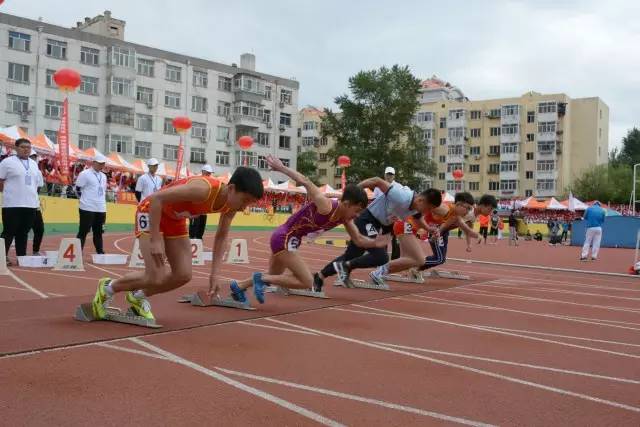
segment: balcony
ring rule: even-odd
[[[520,159],[520,153],[516,152],[517,153],[501,153],[500,156],[500,160],[503,161],[519,161]]]
[[[458,118],[448,118],[447,122],[447,126],[448,128],[461,127],[466,127],[467,123],[467,120],[465,116]]]
[[[456,136],[454,137],[448,137],[447,140],[447,145],[460,145],[465,143],[467,139],[466,137],[462,136]]]
[[[500,196],[507,197],[512,197],[516,195],[517,191],[518,190],[512,189],[500,189],[499,192]]]
[[[558,113],[556,112],[547,112],[545,113],[537,113],[537,121],[540,122],[546,122],[557,121],[558,119]]]
[[[519,176],[519,172],[517,171],[500,171],[499,176],[500,176],[500,180],[518,180]]]
[[[546,179],[544,180],[553,179],[553,180],[557,179],[558,171],[556,170],[549,170],[545,171],[535,171],[535,180],[539,180]]]
[[[500,143],[509,143],[520,142],[521,140],[519,131],[518,133],[512,134],[501,134],[500,137]]]
[[[511,114],[509,115],[501,115],[500,120],[501,118],[501,124],[507,125],[514,124],[519,124],[520,122],[520,118],[519,114]]]
[[[415,121],[416,126],[417,126],[422,129],[433,129],[435,128],[434,121]]]
[[[463,154],[448,154],[446,157],[446,163],[460,163],[460,164],[464,163],[464,161],[465,159]]]
[[[556,191],[555,187],[552,188],[536,189],[535,194],[536,197],[552,197],[556,195]]]

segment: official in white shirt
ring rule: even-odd
[[[95,249],[97,254],[104,254],[102,237],[106,216],[106,199],[107,177],[102,171],[106,162],[105,156],[99,154],[94,159],[91,167],[81,172],[78,176],[75,184],[76,190],[80,195],[79,210],[79,230],[77,236],[81,244],[83,250],[86,237],[90,229],[92,231],[93,241]]]
[[[40,200],[38,200],[38,206],[32,227],[31,228],[33,231],[32,252],[34,256],[40,256],[40,252],[41,243],[43,239],[44,231],[44,223],[42,213]],[[38,166],[38,182],[37,187],[39,188],[44,186],[44,181],[42,173]],[[38,164],[38,155],[32,148],[29,158]]]
[[[189,226],[189,231],[190,239],[198,239],[202,240],[206,228],[207,218],[207,214],[198,216],[200,217],[190,219]],[[202,176],[210,176],[213,172],[213,168],[208,164],[206,164],[202,167],[201,172]]]
[[[152,158],[147,161],[148,172],[139,177],[136,184],[135,191],[136,198],[139,203],[150,195],[162,188],[162,179],[156,175],[159,163],[157,159]]]
[[[8,157],[0,163],[0,189],[3,193],[2,214],[3,229],[1,237],[5,239],[5,247],[7,254],[14,239],[15,239],[16,256],[25,256],[27,249],[27,240],[28,232],[32,226],[39,203],[38,197],[39,171],[36,162],[30,159],[31,145],[29,140],[21,138],[15,141],[16,155]]]

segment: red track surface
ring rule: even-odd
[[[20,280],[0,275],[0,359],[0,407],[5,425],[85,425],[89,423],[167,425],[316,425],[438,425],[442,424],[545,425],[640,425],[640,280],[632,277],[617,277],[450,261],[446,268],[470,274],[472,281],[432,280],[425,285],[391,284],[392,292],[335,288],[327,283],[328,300],[268,295],[266,304],[251,312],[214,307],[200,308],[174,302],[179,295],[207,285],[207,267],[194,267],[194,280],[182,290],[152,298],[154,312],[165,328],[156,330],[105,322],[81,323],[72,319],[76,305],[91,300],[98,276],[124,274],[129,268],[91,265],[87,255],[84,272],[64,273],[40,270],[11,269]],[[509,248],[506,241],[465,252],[462,242],[452,238],[450,257],[615,272],[624,272],[632,260],[633,251],[604,249],[599,262],[579,264],[578,249],[526,242],[519,248]],[[226,278],[240,278],[266,266],[268,233],[246,232],[233,235],[249,239],[250,265],[225,265],[221,274]],[[301,253],[315,271],[341,251],[337,248],[303,244]],[[133,240],[129,234],[109,235],[107,245],[112,252],[131,250]],[[47,249],[56,249],[59,239],[49,239]]]

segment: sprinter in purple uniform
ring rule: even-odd
[[[245,290],[252,286],[257,300],[264,304],[264,286],[273,285],[285,288],[310,289],[317,292],[321,292],[321,286],[314,286],[314,278],[307,265],[297,253],[299,247],[304,236],[321,233],[343,224],[352,241],[362,248],[387,247],[388,236],[371,239],[361,235],[352,220],[367,206],[368,200],[365,191],[354,184],[347,185],[343,190],[343,195],[340,201],[329,199],[305,176],[287,167],[277,158],[268,155],[267,162],[271,168],[288,176],[306,188],[308,201],[301,209],[290,217],[285,224],[278,227],[271,236],[270,244],[272,253],[270,257],[268,273],[256,272],[251,277],[241,281],[232,281],[230,287],[232,299],[242,302],[246,301]]]

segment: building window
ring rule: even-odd
[[[236,166],[243,166],[256,167],[257,161],[257,155],[255,152],[247,151],[236,150],[235,153]]]
[[[455,170],[462,170],[463,166],[462,163],[448,163],[447,166],[447,172],[451,173],[452,172]]]
[[[318,169],[318,176],[321,176],[326,177],[327,175],[327,169]]]
[[[496,174],[499,173],[500,168],[500,164],[498,163],[493,163],[489,165],[489,168],[488,173],[492,174]]]
[[[151,146],[152,146],[151,142],[141,141],[135,141],[135,150],[134,154],[136,157],[143,158],[150,158],[151,156]]]
[[[516,161],[505,161],[500,163],[500,171],[503,172],[517,172],[518,170],[518,162]]]
[[[504,154],[514,153],[518,153],[519,151],[518,147],[518,143],[503,143],[505,144],[501,144],[501,152]]]
[[[490,136],[494,137],[495,136],[499,136],[500,134],[500,128],[498,127],[491,127],[490,130]]]
[[[152,124],[153,120],[151,115],[137,114],[136,115],[136,129],[143,131],[152,131]]]
[[[532,152],[527,152],[526,155],[526,160],[533,160],[534,158],[534,153]]]
[[[137,71],[138,75],[150,77],[154,77],[154,68],[155,64],[154,60],[138,58],[137,65]]]
[[[133,97],[133,93],[134,83],[132,80],[121,78],[111,77],[111,83],[109,86],[111,90],[111,95],[118,95],[128,97]]]
[[[28,104],[29,98],[27,97],[19,96],[11,94],[7,94],[7,111],[11,113],[20,113],[29,111]]]
[[[474,147],[470,147],[469,155],[480,155],[480,151],[481,147],[479,146],[472,146]]]
[[[506,135],[515,135],[519,133],[519,125],[517,124],[510,124],[506,125],[502,125],[501,132],[500,130],[499,134]]]
[[[526,141],[529,142],[534,142],[535,140],[535,134],[531,133],[527,133],[529,134],[526,134]]]
[[[480,165],[478,164],[471,164],[469,167],[469,172],[472,173],[479,173],[480,171]]]
[[[515,116],[519,115],[519,106],[517,105],[503,105],[502,108],[501,115],[504,116]]]
[[[465,128],[461,127],[456,127],[452,128],[448,128],[448,136],[450,140],[458,140],[463,138],[465,134]]]
[[[207,88],[208,86],[208,78],[207,71],[201,70],[194,70],[193,73],[193,86],[196,87],[202,87]]]
[[[181,67],[169,65],[166,66],[165,78],[166,80],[174,82],[181,82]]]
[[[539,141],[537,145],[538,152],[542,154],[548,154],[552,153],[555,149],[555,142],[553,141]]]
[[[289,167],[290,165],[290,159],[282,158],[279,159],[282,161],[282,162],[284,166]]]
[[[241,101],[234,103],[234,115],[243,116],[260,121],[264,120],[263,119],[263,108],[261,104],[252,102]]]
[[[93,106],[79,105],[79,121],[85,123],[98,123],[98,108]]]
[[[98,95],[99,79],[94,77],[85,76],[81,76],[81,83],[79,88],[79,92],[83,94],[92,95]]]
[[[320,140],[320,146],[327,146],[328,144],[328,138],[326,137],[321,137]]]
[[[207,127],[206,123],[193,122],[192,124],[191,131],[191,136],[195,138],[205,139],[206,140],[208,132],[207,131]]]
[[[55,83],[53,79],[53,75],[55,74],[55,70],[47,69],[45,73],[45,86],[48,87],[55,87]]]
[[[326,162],[328,159],[328,154],[326,153],[319,153],[319,161],[322,162]]]
[[[99,66],[99,51],[100,50],[86,47],[81,47],[80,56],[81,63],[88,65]]]
[[[446,161],[446,156],[442,155],[440,155],[439,158],[439,162],[441,163],[445,163]]]
[[[230,92],[232,87],[232,79],[228,77],[218,76],[218,90]]]
[[[498,145],[493,145],[489,147],[489,155],[499,155],[500,151],[500,146]]]
[[[258,132],[256,141],[257,145],[268,147],[270,146],[269,139],[269,135],[268,133]]]
[[[527,114],[527,123],[534,123],[535,121],[535,111],[528,111]]]
[[[164,144],[163,147],[163,158],[167,160],[176,160],[177,158],[178,150],[178,146],[168,144]]]
[[[546,179],[544,180],[537,180],[536,183],[536,189],[539,191],[551,191],[555,190],[555,181],[552,179]]]
[[[599,128],[599,137],[601,140],[602,136],[602,128]]]
[[[279,148],[282,149],[289,150],[291,149],[290,144],[291,138],[290,136],[280,135],[279,138]]]
[[[194,96],[192,98],[192,111],[196,112],[205,113],[207,112],[208,107],[207,98],[204,97]]]
[[[154,89],[145,87],[139,86],[138,85],[136,92],[136,98],[137,102],[139,102],[147,104],[148,106],[152,106],[153,102],[153,90]]]
[[[439,145],[443,146],[446,145],[446,138],[440,138],[439,141]]]
[[[538,104],[538,113],[555,113],[557,110],[557,106],[555,101],[551,101],[547,102],[542,102]]]
[[[9,48],[26,52],[30,51],[31,36],[27,34],[22,33],[13,31],[9,31]]]
[[[280,102],[282,102],[286,104],[292,104],[292,90],[282,88],[280,94]]]
[[[44,133],[47,138],[54,143],[57,143],[57,140],[58,132],[53,130],[44,130]]]
[[[433,121],[434,115],[432,112],[418,112],[416,116],[416,121],[420,123],[431,122]]]
[[[316,129],[316,123],[312,121],[306,121],[304,122],[303,123],[303,130],[312,130]]]
[[[500,118],[501,116],[501,109],[499,108],[495,109],[491,109],[488,114],[489,118]]]
[[[172,134],[176,136],[177,132],[173,126],[173,119],[169,118],[165,118],[164,122],[163,131],[166,134]]]
[[[266,156],[260,155],[257,158],[257,168],[262,170],[266,170],[269,168],[268,164],[266,160]]]
[[[49,118],[60,119],[62,115],[62,107],[63,103],[58,101],[46,100],[45,103],[45,116]]]
[[[447,150],[447,154],[451,156],[459,156],[463,155],[463,145],[450,145]]]
[[[285,113],[280,113],[280,125],[283,125],[289,127],[291,126],[291,114]]]
[[[445,173],[439,173],[438,175],[438,179],[441,180],[445,180]]]
[[[216,151],[216,157],[215,161],[216,165],[224,166],[228,166],[230,162],[230,153],[226,151]]]
[[[439,128],[443,129],[447,127],[447,121],[446,117],[441,117],[439,121]]]
[[[555,169],[555,161],[553,160],[538,160],[536,166],[536,170],[539,172],[545,172],[554,171]]]
[[[470,131],[470,136],[473,138],[480,138],[481,134],[481,129],[479,128],[472,128]]]
[[[459,181],[447,181],[446,184],[446,190],[448,191],[455,192],[459,192],[463,190],[463,183]]]
[[[231,108],[231,104],[223,101],[218,101],[217,110],[217,115],[223,117],[229,117],[230,115]]]
[[[179,109],[180,107],[180,93],[165,91],[165,106],[171,108]]]
[[[470,116],[471,120],[479,120],[481,117],[481,111],[479,110],[473,110],[470,112]]]
[[[85,150],[91,148],[96,148],[97,146],[97,136],[91,135],[79,135],[78,140],[78,146],[81,150]]]
[[[468,186],[469,191],[479,191],[479,182],[470,182],[469,181]]]
[[[106,122],[111,123],[118,124],[126,126],[134,126],[134,112],[132,108],[124,107],[113,105],[108,105],[106,112]]]
[[[119,135],[107,135],[107,140],[108,142],[107,147],[107,151],[120,153],[127,154],[131,153],[132,145],[131,141],[131,137]]]
[[[121,47],[115,46],[111,48],[111,54],[110,56],[112,65],[135,69],[135,51],[132,49]]]
[[[431,129],[423,129],[422,132],[422,140],[425,142],[431,142],[431,141],[433,137],[433,130]]]
[[[448,117],[449,115],[449,120],[454,120],[463,119],[465,116],[465,110],[459,109],[455,109],[457,110],[449,110]]]
[[[271,111],[265,109],[263,113],[263,122],[267,123],[271,123]]]
[[[190,161],[193,163],[206,163],[205,156],[205,149],[192,147],[190,153]]]
[[[526,179],[533,179],[533,171],[526,171],[525,176],[526,174]]]
[[[46,54],[48,56],[59,59],[66,59],[67,53],[67,44],[68,43],[52,39],[47,39]]]
[[[501,180],[500,183],[500,190],[503,191],[513,191],[517,190],[517,181],[515,180]]]
[[[216,135],[216,140],[221,141],[229,141],[230,137],[230,129],[231,128],[227,127],[218,126],[217,128]]]
[[[22,83],[29,84],[29,66],[20,64],[12,63],[8,63],[8,79],[12,81]]]
[[[314,144],[314,137],[302,137],[302,146],[306,147],[315,145]]]
[[[497,191],[499,188],[499,182],[494,181],[490,181],[489,184],[489,191]]]

